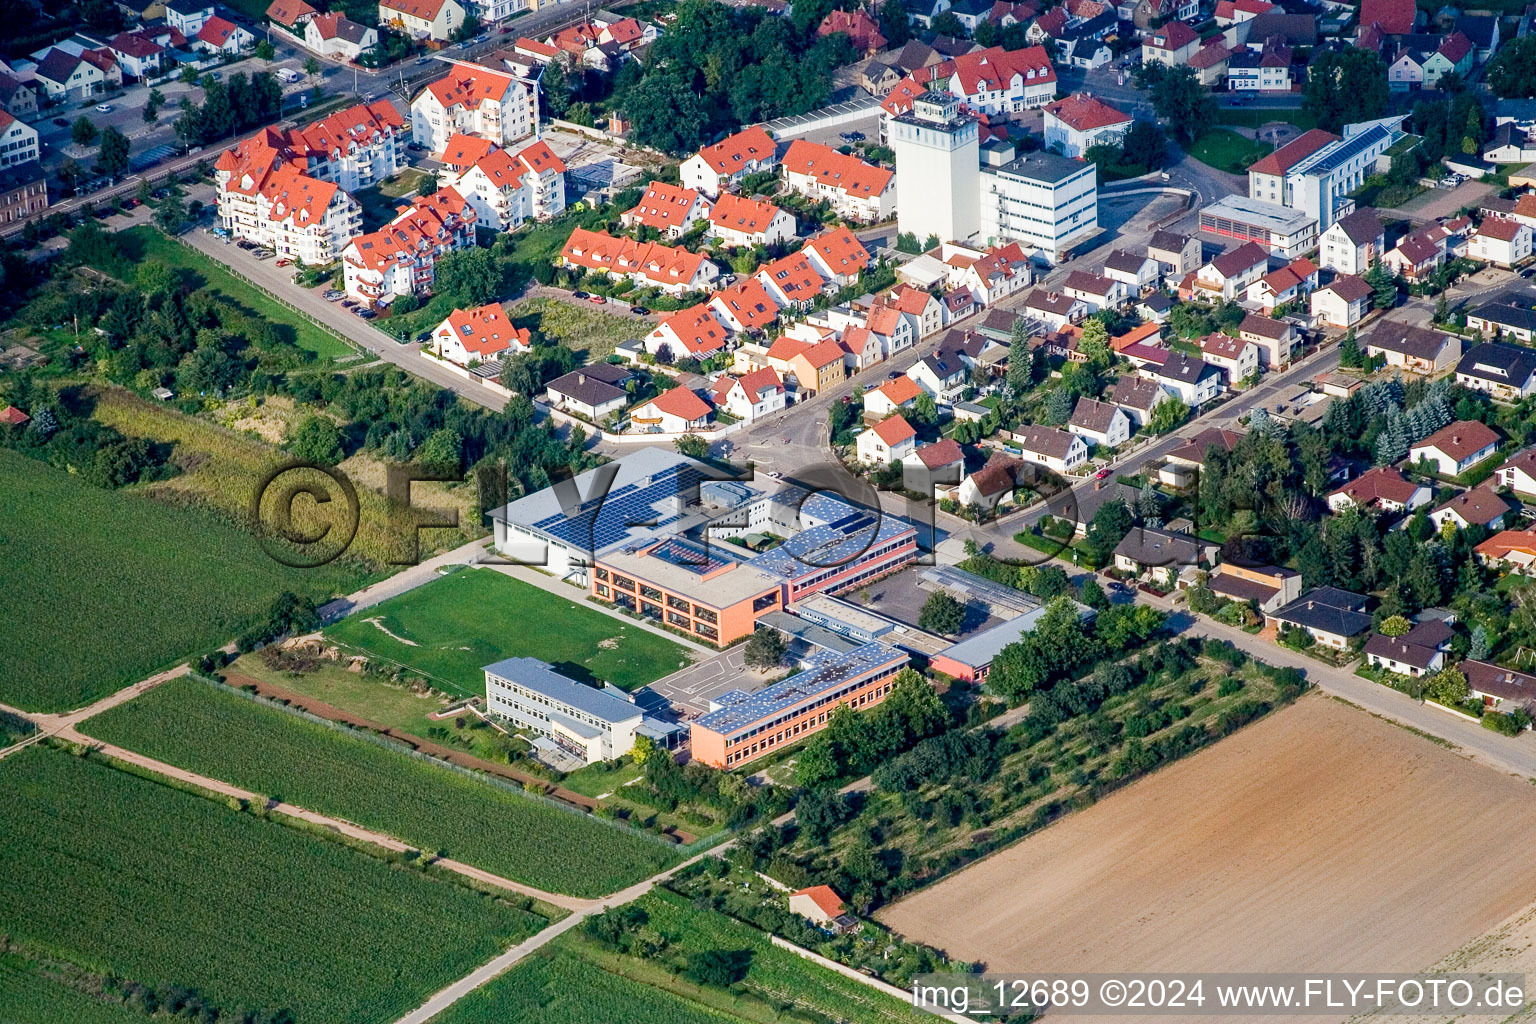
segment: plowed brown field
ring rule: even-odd
[[[1321,696],[1311,696],[886,910],[878,917],[899,932],[996,971],[1394,971],[1423,969],[1492,929],[1531,902],[1536,883],[1536,792],[1529,783],[1499,774],[1361,710]]]

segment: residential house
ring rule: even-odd
[[[1393,638],[1376,632],[1366,640],[1363,650],[1367,664],[1401,675],[1416,677],[1433,675],[1445,667],[1447,649],[1455,632],[1449,624],[1440,619],[1428,619],[1415,625],[1405,634]]]
[[[904,76],[901,71],[876,59],[869,59],[860,71],[859,86],[871,95],[882,98],[898,85]]]
[[[1383,34],[1396,36],[1406,35],[1415,31],[1423,21],[1425,15],[1416,9],[1413,3],[1402,0],[1362,0],[1359,13],[1359,24],[1362,30],[1367,26],[1376,25]]]
[[[916,343],[917,337],[914,319],[906,316],[892,306],[878,306],[870,310],[865,325],[872,335],[880,340],[886,359]]]
[[[845,228],[839,227],[827,230],[808,240],[801,248],[801,252],[822,276],[841,287],[853,284],[872,261],[868,252],[855,236]],[[793,234],[793,218],[791,218],[791,234]]]
[[[630,371],[610,363],[596,363],[561,376],[546,385],[545,399],[550,406],[558,410],[580,416],[594,423],[601,423],[610,416],[623,410],[629,400],[629,394],[624,385],[634,376]]]
[[[1479,331],[1497,338],[1507,337],[1529,344],[1536,340],[1536,310],[1511,303],[1488,303],[1468,314],[1466,328],[1472,331]]]
[[[1217,567],[1208,579],[1207,588],[1220,597],[1245,603],[1252,603],[1261,613],[1268,614],[1300,598],[1301,576],[1294,570],[1268,565],[1250,566],[1227,562]]]
[[[1228,89],[1235,91],[1289,92],[1296,83],[1293,73],[1293,48],[1271,36],[1261,47],[1255,48],[1251,43],[1247,48],[1235,51],[1228,57],[1227,78]]]
[[[378,24],[396,29],[412,39],[447,42],[455,31],[463,25],[467,12],[456,0],[380,0],[378,10]]]
[[[1251,313],[1245,316],[1239,327],[1239,337],[1243,340],[1252,342],[1259,347],[1261,364],[1268,369],[1279,369],[1287,367],[1300,340],[1294,324]]]
[[[1409,462],[1417,466],[1424,459],[1434,466],[1436,472],[1448,477],[1458,476],[1496,452],[1499,441],[1499,435],[1480,421],[1462,420],[1448,425],[1411,446],[1409,453]]]
[[[1485,708],[1508,714],[1518,710],[1530,715],[1536,707],[1536,676],[1504,667],[1491,662],[1468,659],[1461,662],[1458,667],[1467,681],[1470,696],[1483,702]]]
[[[1021,49],[1009,51],[997,46],[960,54],[914,70],[888,94],[882,104],[885,118],[908,114],[915,99],[931,89],[947,91],[961,101],[972,114],[995,118],[1050,104],[1055,97],[1057,78],[1049,55],[1043,46],[1032,45]]]
[[[166,0],[164,16],[167,24],[179,31],[188,39],[195,37],[208,21],[216,15],[216,8],[214,4],[205,0]]]
[[[827,200],[838,215],[849,220],[872,222],[887,220],[894,210],[895,196],[895,171],[869,164],[826,146],[796,138],[783,157],[784,180],[789,189],[816,201]]]
[[[778,164],[774,141],[761,126],[754,125],[703,148],[679,166],[682,186],[712,197],[720,196],[721,192],[737,184],[745,176],[773,170]]]
[[[1244,436],[1237,432],[1215,428],[1208,428],[1198,433],[1184,444],[1173,449],[1165,457],[1166,461],[1173,465],[1188,468],[1202,468],[1212,448],[1230,452]]]
[[[760,267],[755,277],[780,306],[792,306],[799,309],[808,308],[818,296],[829,290],[830,285],[802,249]]]
[[[939,299],[930,293],[905,285],[898,285],[885,295],[880,304],[894,308],[913,321],[918,341],[941,330],[944,322],[943,305]]]
[[[475,208],[482,224],[496,231],[514,230],[529,219],[549,219],[565,210],[564,174],[568,168],[541,138],[514,154],[482,140],[466,136],[455,136],[488,147],[488,151],[462,170],[440,172],[439,181],[457,189]]]
[[[799,890],[789,897],[788,905],[790,912],[798,914],[826,932],[840,933],[852,930],[857,922],[847,913],[845,904],[829,886],[819,885]]]
[[[82,102],[104,91],[107,87],[106,76],[100,68],[78,56],[55,46],[39,61],[34,72],[35,79],[52,103]]]
[[[1514,455],[1498,467],[1493,478],[1500,485],[1509,488],[1518,494],[1526,495],[1536,498],[1536,449],[1527,448]]]
[[[876,386],[865,392],[862,399],[865,416],[882,419],[901,410],[913,408],[917,398],[925,392],[911,377],[903,373]]]
[[[957,353],[945,351],[941,349],[917,361],[905,372],[924,390],[938,399],[948,400],[965,386],[968,378],[967,368]]]
[[[1203,263],[1203,247],[1198,235],[1184,235],[1164,229],[1155,232],[1147,246],[1147,256],[1157,261],[1163,276],[1179,279],[1198,270]]]
[[[0,168],[16,166],[38,160],[39,156],[38,132],[35,128],[0,109]]]
[[[38,96],[32,84],[22,82],[10,75],[0,71],[0,108],[14,117],[25,119],[30,119],[38,113]]]
[[[1393,467],[1375,467],[1327,495],[1325,500],[1332,511],[1339,512],[1351,507],[1378,508],[1389,511],[1409,512],[1431,501],[1432,493],[1428,486],[1410,481]]]
[[[119,33],[108,41],[108,46],[115,60],[125,75],[138,79],[155,76],[160,72],[163,61],[170,59],[166,49],[143,31]]]
[[[1121,283],[1128,294],[1137,295],[1144,289],[1155,286],[1162,272],[1160,262],[1149,255],[1140,255],[1123,249],[1114,251],[1106,258],[1102,270],[1103,276]]]
[[[1532,254],[1533,231],[1530,227],[1517,221],[1500,218],[1486,218],[1468,238],[1468,258],[1504,267],[1511,267],[1529,258]]]
[[[734,285],[715,293],[710,299],[708,305],[711,312],[727,326],[737,333],[746,333],[763,330],[776,319],[780,308],[759,280],[752,276],[740,280]]]
[[[1268,272],[1268,251],[1256,242],[1248,242],[1235,249],[1217,256],[1198,270],[1193,279],[1193,291],[1197,296],[1215,301],[1235,299]]]
[[[621,223],[628,228],[645,227],[659,232],[663,238],[676,239],[688,232],[696,222],[708,220],[712,206],[711,202],[695,191],[665,182],[652,180],[637,205],[621,215]]]
[[[730,339],[730,330],[714,316],[708,303],[701,303],[666,317],[643,339],[643,346],[648,353],[676,358],[687,357],[701,360],[710,358],[724,351]]]
[[[1142,297],[1135,302],[1134,311],[1140,316],[1150,322],[1162,325],[1168,323],[1175,302],[1165,293],[1158,291]]]
[[[1137,376],[1124,376],[1109,390],[1108,400],[1127,413],[1134,427],[1139,428],[1145,426],[1150,419],[1157,405],[1174,397],[1156,381]]]
[[[0,167],[0,223],[7,223],[28,218],[47,209],[48,197],[46,178],[40,162],[35,161],[29,163]]]
[[[1272,10],[1275,5],[1264,0],[1218,0],[1214,9],[1214,18],[1217,25],[1224,29],[1251,20],[1258,15]]]
[[[1115,308],[1124,300],[1126,287],[1123,282],[1082,271],[1072,271],[1062,287],[1067,295],[1084,303],[1090,314],[1102,310]]]
[[[1026,315],[1040,322],[1050,329],[1058,330],[1085,317],[1089,311],[1087,304],[1073,296],[1044,289],[1036,289],[1026,298],[1025,307]]]
[[[411,102],[413,140],[433,152],[442,152],[449,138],[457,133],[485,138],[503,148],[526,136],[536,134],[538,122],[538,85],[509,74],[461,61],[452,61],[448,75],[430,82]],[[457,7],[455,0],[397,0],[406,5],[440,3],[445,10],[450,5]]]
[[[1473,347],[1461,358],[1456,369],[1456,382],[1466,387],[1484,392],[1499,400],[1514,401],[1536,394],[1536,351],[1526,347],[1495,342],[1487,342]]]
[[[1450,368],[1461,356],[1460,339],[1443,331],[1419,327],[1394,321],[1382,321],[1364,340],[1363,349],[1367,356],[1384,356],[1387,366],[1425,375],[1436,374]]]
[[[1197,80],[1202,86],[1214,89],[1222,86],[1227,78],[1233,51],[1220,37],[1213,37],[1202,42],[1200,46],[1186,61],[1186,65],[1195,71]]]
[[[797,225],[793,215],[768,202],[748,199],[728,193],[720,196],[708,213],[709,233],[728,246],[739,247],[766,246],[786,242],[795,237]],[[698,195],[690,190],[687,194]]]
[[[778,372],[771,367],[764,367],[738,377],[722,376],[716,384],[713,403],[738,419],[749,423],[786,408],[787,390]]]
[[[1492,485],[1485,484],[1455,496],[1431,511],[1428,516],[1438,529],[1443,529],[1448,522],[1457,530],[1480,525],[1493,532],[1513,524],[1522,506],[1519,502],[1495,490]]]
[[[616,279],[627,279],[643,287],[655,287],[673,296],[712,288],[720,273],[719,268],[702,253],[694,253],[680,247],[669,247],[657,242],[638,242],[628,237],[616,238],[605,233],[576,228],[561,253],[561,262],[565,266],[607,274]]]
[[[305,0],[273,0],[265,12],[265,16],[269,21],[302,35],[304,25],[319,12]]]
[[[215,16],[208,19],[192,39],[197,48],[209,53],[225,56],[233,56],[255,45],[254,35],[247,30],[220,16]]]
[[[1374,291],[1362,278],[1353,276],[1339,276],[1330,283],[1312,292],[1310,298],[1310,311],[1317,325],[1344,328],[1352,327],[1363,319],[1371,310]]]
[[[1267,315],[1277,307],[1302,300],[1318,285],[1319,269],[1310,259],[1298,258],[1286,266],[1267,274],[1248,288],[1247,297],[1250,301],[1257,302]]]
[[[1190,356],[1182,352],[1173,352],[1161,366],[1150,366],[1143,368],[1140,372],[1174,394],[1192,410],[1196,410],[1219,395],[1223,388],[1223,372],[1199,358]]]
[[[1482,564],[1489,567],[1518,573],[1529,576],[1536,575],[1536,529],[1504,530],[1478,544],[1474,550],[1474,554]]]
[[[1170,587],[1185,568],[1197,566],[1204,560],[1206,554],[1200,541],[1194,536],[1141,525],[1133,526],[1113,551],[1114,565],[1118,572],[1138,578],[1144,578],[1157,585]]]
[[[1476,15],[1462,14],[1455,20],[1454,31],[1465,35],[1475,47],[1476,52],[1475,61],[1480,64],[1486,62],[1498,47],[1501,36],[1500,20],[1497,14]]]
[[[996,453],[989,458],[983,468],[965,477],[958,488],[957,499],[961,505],[978,507],[989,510],[1001,504],[1011,503],[1013,495],[1018,486],[1018,477],[1024,463],[1001,453]]]
[[[1205,336],[1200,343],[1202,359],[1225,372],[1227,385],[1234,385],[1257,375],[1260,367],[1259,347],[1252,342],[1218,333]]]
[[[1421,281],[1433,275],[1446,260],[1446,253],[1444,245],[1430,236],[1433,229],[1425,229],[1405,236],[1391,249],[1384,254],[1382,263],[1395,274],[1399,274],[1412,282]]]
[[[1366,632],[1372,625],[1372,616],[1364,611],[1367,601],[1365,596],[1331,587],[1319,587],[1308,591],[1295,601],[1282,607],[1266,617],[1267,622],[1277,626],[1305,630],[1318,644],[1338,650],[1347,650],[1353,640]]]
[[[1094,444],[1111,448],[1117,447],[1129,440],[1133,428],[1129,417],[1124,410],[1112,403],[1080,396],[1067,423],[1068,430]]]
[[[1200,36],[1184,21],[1171,21],[1147,33],[1142,39],[1141,54],[1143,63],[1158,63],[1173,66],[1186,64],[1200,47]]]
[[[324,56],[347,61],[356,61],[364,51],[370,50],[378,44],[378,33],[376,28],[352,21],[339,11],[325,14],[315,14],[307,20],[302,30],[306,46],[311,50]]]
[[[1536,133],[1509,120],[1496,125],[1488,141],[1483,145],[1482,156],[1486,162],[1501,164],[1524,164],[1536,161]]]
[[[1086,463],[1088,456],[1088,446],[1083,437],[1078,434],[1050,427],[1034,425],[1012,430],[1009,436],[1016,447],[1020,450],[1024,461],[1041,465],[1058,473],[1066,474],[1078,472]]]
[[[506,354],[526,353],[533,342],[529,328],[516,328],[500,302],[496,302],[471,309],[454,311],[431,333],[431,347],[438,357],[461,366],[501,360]]]
[[[834,340],[826,340],[810,346],[792,357],[789,364],[791,374],[796,380],[798,393],[801,398],[808,397],[832,387],[846,379],[844,351]]]
[[[1364,274],[1374,262],[1382,258],[1385,251],[1385,231],[1375,210],[1367,207],[1358,209],[1335,222],[1321,235],[1321,267],[1333,269],[1341,274],[1356,275]]]
[[[1044,135],[1046,147],[1069,157],[1080,157],[1088,149],[1097,145],[1119,145],[1134,119],[1130,116],[1086,93],[1078,93],[1046,106],[1044,114]]]
[[[713,414],[713,408],[686,386],[677,386],[638,406],[630,413],[630,421],[634,432],[676,434],[698,431],[707,427]]]
[[[865,464],[883,466],[899,462],[914,451],[916,446],[916,431],[903,416],[896,414],[861,432],[857,437],[855,445],[858,459]]]
[[[346,293],[365,303],[388,302],[404,294],[422,295],[432,289],[436,261],[447,253],[474,246],[477,219],[474,209],[453,188],[445,188],[426,196],[418,196],[382,229],[353,238],[341,253]]]
[[[831,10],[817,27],[817,36],[824,36],[840,32],[848,37],[856,53],[867,56],[885,48],[887,39],[880,33],[878,22],[862,9],[849,10]]]
[[[942,247],[947,279],[951,285],[968,290],[977,304],[991,306],[1028,286],[1032,280],[1033,272],[1029,256],[1016,241],[981,251],[946,242]]]

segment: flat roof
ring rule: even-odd
[[[919,572],[919,579],[966,601],[974,600],[987,605],[997,617],[1024,615],[1041,607],[1041,602],[1031,594],[987,579],[956,566],[940,565],[925,568]]]
[[[758,618],[759,624],[770,626],[788,636],[802,641],[812,646],[845,654],[857,649],[861,645],[860,641],[852,639],[825,627],[782,611],[772,611]]]
[[[977,669],[988,667],[1004,647],[1015,642],[1033,629],[1036,624],[1048,611],[1048,606],[1038,606],[1028,612],[975,634],[941,652],[940,656]],[[1077,607],[1080,621],[1090,619],[1096,614],[1093,609],[1073,602]]]
[[[611,725],[644,715],[640,707],[611,693],[572,680],[554,671],[548,663],[529,657],[513,657],[483,667],[486,674],[524,687],[550,700],[576,709]]]
[[[1283,206],[1237,195],[1231,195],[1206,206],[1198,212],[1202,220],[1209,215],[1236,221],[1252,226],[1262,227],[1275,234],[1290,235],[1304,230],[1309,223],[1315,227],[1315,220],[1303,213]]]
[[[1093,164],[1042,151],[1036,151],[1016,158],[998,167],[982,167],[983,173],[998,173],[1049,184],[1058,184],[1086,171],[1094,170]]]
[[[802,609],[815,613],[876,637],[892,629],[895,624],[889,619],[867,612],[853,604],[825,594],[814,593],[796,602],[794,609],[797,613]]]
[[[678,538],[669,538],[646,553],[622,548],[599,556],[601,564],[615,571],[653,583],[665,590],[687,596],[696,603],[722,609],[782,586],[783,578],[755,567],[737,558],[726,543],[718,540],[709,544]],[[705,572],[715,573],[705,578]]]
[[[695,720],[698,726],[727,736],[789,710],[799,704],[814,700],[856,678],[897,662],[906,663],[908,655],[884,643],[872,642],[861,645],[846,653],[824,650],[806,660],[804,670],[752,694],[734,690],[720,696],[715,702],[721,706]]]
[[[887,513],[851,504],[823,492],[813,494],[799,506],[800,519],[816,524],[804,528],[782,544],[752,558],[749,564],[792,581],[828,568],[840,568],[850,564],[868,550],[915,529],[911,523]]]

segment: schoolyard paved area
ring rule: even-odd
[[[736,688],[753,691],[763,686],[764,677],[744,665],[744,648],[740,645],[696,663],[652,683],[643,689],[655,692],[670,702],[683,720],[690,720],[708,711],[710,699]]]

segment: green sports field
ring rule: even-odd
[[[83,723],[91,736],[236,786],[346,820],[542,889],[586,897],[606,895],[660,871],[678,858],[664,841],[571,812],[277,709],[189,677],[170,681]]]
[[[0,592],[6,595],[6,627],[0,630],[0,702],[36,712],[77,708],[190,655],[222,645],[264,616],[273,599],[286,589],[324,599],[367,582],[360,573],[339,563],[317,570],[291,569],[274,562],[250,535],[202,510],[171,507],[139,495],[98,489],[65,472],[7,450],[0,450],[0,489],[9,505],[0,527]]]
[[[679,669],[691,660],[685,647],[634,624],[563,598],[489,568],[459,571],[351,616],[326,630],[325,635],[338,645],[406,667],[436,681],[443,689],[467,695],[485,693],[483,667],[506,657],[529,656],[549,662],[562,674],[585,681],[608,681],[629,691]]]
[[[296,1020],[348,1024],[386,1024],[421,1003],[428,995],[544,926],[545,918],[506,901],[366,855],[345,846],[61,750],[36,746],[0,762],[0,849],[5,850],[5,883],[0,886],[0,934],[47,956],[156,988],[175,984],[196,990],[216,1007],[291,1011]],[[75,1019],[61,999],[59,1007],[21,1018],[31,1024]]]

